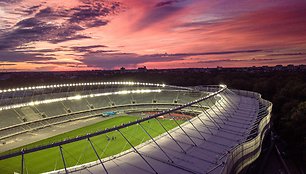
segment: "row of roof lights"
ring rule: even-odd
[[[63,84],[47,85],[39,86],[27,87],[15,88],[0,90],[0,94],[1,93],[11,92],[28,90],[43,89],[54,88],[67,87],[82,86],[86,86],[103,85],[136,85],[151,86],[164,87],[167,85],[163,84],[146,83],[136,82],[91,82],[89,83],[79,83]]]
[[[100,96],[117,95],[131,94],[140,93],[154,93],[152,92],[158,93],[162,91],[161,89],[152,90],[148,89],[142,89],[138,90],[128,90],[113,92],[101,93],[86,95],[78,95],[74,96],[66,97],[51,99],[44,100],[38,101],[33,101],[31,102],[18,104],[1,107],[0,106],[0,111],[3,110],[5,110],[17,108],[28,106],[32,106],[42,104],[52,103],[57,102],[68,100],[79,100],[83,98],[96,97]]]

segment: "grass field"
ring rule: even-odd
[[[25,159],[26,173],[40,173],[64,168],[59,149],[60,148],[56,147],[28,154],[25,155]],[[28,148],[57,141],[62,140],[68,137],[74,137],[99,130],[101,130],[125,123],[136,120],[138,117],[124,116],[120,117],[116,117],[91,125],[65,133],[18,148]],[[118,132],[112,132],[91,138],[92,141],[100,157],[103,158],[114,155],[131,148],[124,139]],[[89,162],[98,160],[88,141],[86,140],[80,141],[68,144],[62,146],[67,167]],[[150,139],[146,133],[138,126],[134,125],[127,128],[121,129],[124,134],[134,146],[138,145],[145,141]],[[0,173],[2,174],[20,172],[21,166],[21,156],[0,161]],[[149,133],[154,137],[158,136],[164,132],[163,128],[162,128],[155,119],[142,123],[142,124]],[[160,120],[165,127],[169,130],[177,126],[173,120]]]

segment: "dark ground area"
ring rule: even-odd
[[[134,81],[164,83],[173,85],[186,86],[221,84],[226,84],[230,88],[249,90],[261,93],[263,98],[273,102],[272,121],[272,126],[279,140],[278,143],[281,147],[280,150],[284,158],[305,171],[306,163],[306,73],[306,69],[298,67],[291,67],[282,69],[272,68],[251,68],[229,69],[186,69],[164,70],[147,70],[115,71],[98,71],[76,72],[48,72],[8,73],[0,73],[0,89],[13,87],[39,85],[44,85],[56,83],[68,83],[98,81]],[[271,152],[271,158],[275,157],[274,152]]]

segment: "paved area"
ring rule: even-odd
[[[1,143],[0,146],[0,152],[3,152],[19,147],[48,138],[57,135],[74,130],[79,128],[99,122],[104,120],[108,118],[100,117],[92,117],[94,118],[89,118],[87,119],[74,121],[48,127],[47,127],[43,129],[33,131],[35,132],[30,132],[18,135],[3,140],[1,140],[6,142],[6,144]]]

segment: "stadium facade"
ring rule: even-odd
[[[12,158],[20,157],[20,167],[14,170],[20,173],[26,173],[27,155],[33,153],[56,147],[61,157],[63,168],[45,172],[50,173],[174,173],[216,173],[220,174],[231,173],[239,173],[257,159],[261,152],[263,140],[270,127],[270,121],[272,105],[269,101],[262,99],[260,94],[254,92],[230,89],[223,85],[184,87],[161,84],[134,82],[90,82],[86,83],[60,84],[16,88],[0,90],[1,97],[0,106],[0,140],[4,146],[10,146],[7,140],[25,134],[57,125],[98,117],[111,117],[117,114],[122,115],[132,113],[139,116],[137,120],[128,123],[64,140],[22,150],[5,152],[0,155],[0,162]],[[117,154],[102,158],[97,152],[97,146],[91,141],[94,137],[114,132],[120,134],[130,148]],[[65,145],[86,140],[97,157],[93,162],[71,166],[66,165]],[[148,136],[149,140],[135,146],[122,130],[135,125]],[[144,124],[152,120],[157,121],[165,132],[154,137],[147,131],[154,128],[145,127]],[[177,124],[174,129],[168,130],[159,120],[163,118],[169,118]],[[178,123],[182,117],[188,117],[184,123]]]

